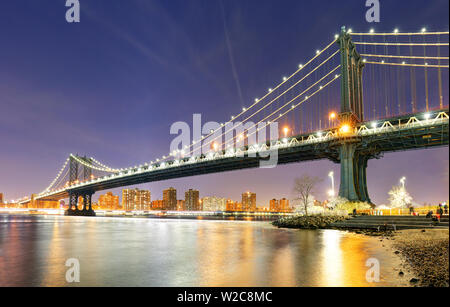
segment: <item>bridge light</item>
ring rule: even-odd
[[[427,29],[425,27],[420,30],[422,31],[420,32],[425,33]]]
[[[370,33],[374,33],[374,29],[372,29],[374,28],[370,29]]]
[[[428,120],[429,118],[430,120],[431,114],[430,113],[426,113],[424,116],[424,118]]]
[[[350,126],[349,124],[345,124],[340,128],[340,132],[346,134],[344,133],[349,133],[350,131]]]
[[[320,52],[320,50],[316,50],[316,51],[317,56]]]
[[[377,123],[375,122],[374,121],[371,125],[371,127],[375,129],[376,127],[377,129]]]
[[[303,68],[303,64],[299,64],[299,67],[300,69]]]
[[[289,128],[288,127],[284,127],[283,131],[285,136],[286,138],[289,131]]]
[[[286,81],[287,79],[287,77],[283,77],[283,81]]]
[[[242,111],[245,112],[246,110],[245,106],[243,109],[242,107]]]
[[[270,87],[268,90],[269,93],[273,91],[272,87],[271,89]]]
[[[322,137],[323,135],[323,133],[322,132],[318,132],[317,135],[318,137]]]
[[[348,33],[352,33],[352,29],[350,27],[347,32]]]
[[[284,144],[287,144],[288,141],[287,138],[283,138],[283,140],[282,140]]]
[[[255,102],[258,102],[260,100],[257,98],[255,98]]]
[[[399,29],[397,28],[396,29],[395,27],[394,32],[396,35],[399,31]]]
[[[338,33],[337,35],[336,33],[334,37],[336,38],[334,39],[336,39],[340,38],[339,37]]]
[[[330,119],[335,119],[337,116],[335,112],[331,112],[329,116]]]

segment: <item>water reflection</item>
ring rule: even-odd
[[[319,231],[307,231],[276,229],[266,222],[196,220],[124,218],[93,218],[50,216],[22,216],[0,215],[0,286],[227,286],[372,286],[365,281],[366,263],[367,258],[376,257],[385,264],[389,264],[390,259],[387,253],[379,249],[376,240],[333,230]],[[81,266],[81,284],[67,284],[65,280],[65,261],[69,258],[78,258]],[[395,285],[396,281],[387,273],[389,265],[384,265],[382,269],[382,286]]]

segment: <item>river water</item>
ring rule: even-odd
[[[305,230],[277,229],[268,222],[244,221],[227,221],[97,217],[93,218],[57,216],[9,215],[0,215],[0,286],[390,286],[401,285],[395,269],[399,264],[378,239],[335,230]],[[70,283],[66,282],[66,261],[70,258],[78,259],[80,266],[80,283]],[[366,280],[367,262],[372,257],[380,263],[380,282],[370,283]]]

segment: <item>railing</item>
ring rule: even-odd
[[[431,212],[432,210],[433,214],[436,214],[438,209],[439,209],[439,206],[427,206],[423,207],[415,208],[413,212],[411,212],[409,208],[399,208],[383,209],[379,209],[357,210],[357,214],[361,215],[365,214],[366,215],[370,215],[391,216],[413,216],[411,215],[420,216],[426,216],[430,210]],[[448,215],[448,210],[447,213]]]

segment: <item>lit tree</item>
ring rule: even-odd
[[[331,209],[333,209],[343,204],[345,204],[349,202],[348,199],[347,199],[343,197],[337,196],[332,198],[331,198],[329,202],[327,203],[327,207]]]
[[[293,189],[295,196],[294,201],[298,201],[300,205],[297,211],[301,212],[307,216],[308,214],[308,208],[311,208],[314,204],[314,200],[313,193],[314,187],[322,180],[317,177],[312,177],[306,174],[299,178],[295,179],[294,189]]]
[[[406,190],[404,186],[393,186],[391,190],[389,191],[389,195],[390,207],[393,208],[405,208],[412,204],[412,199],[413,199],[410,195]]]

